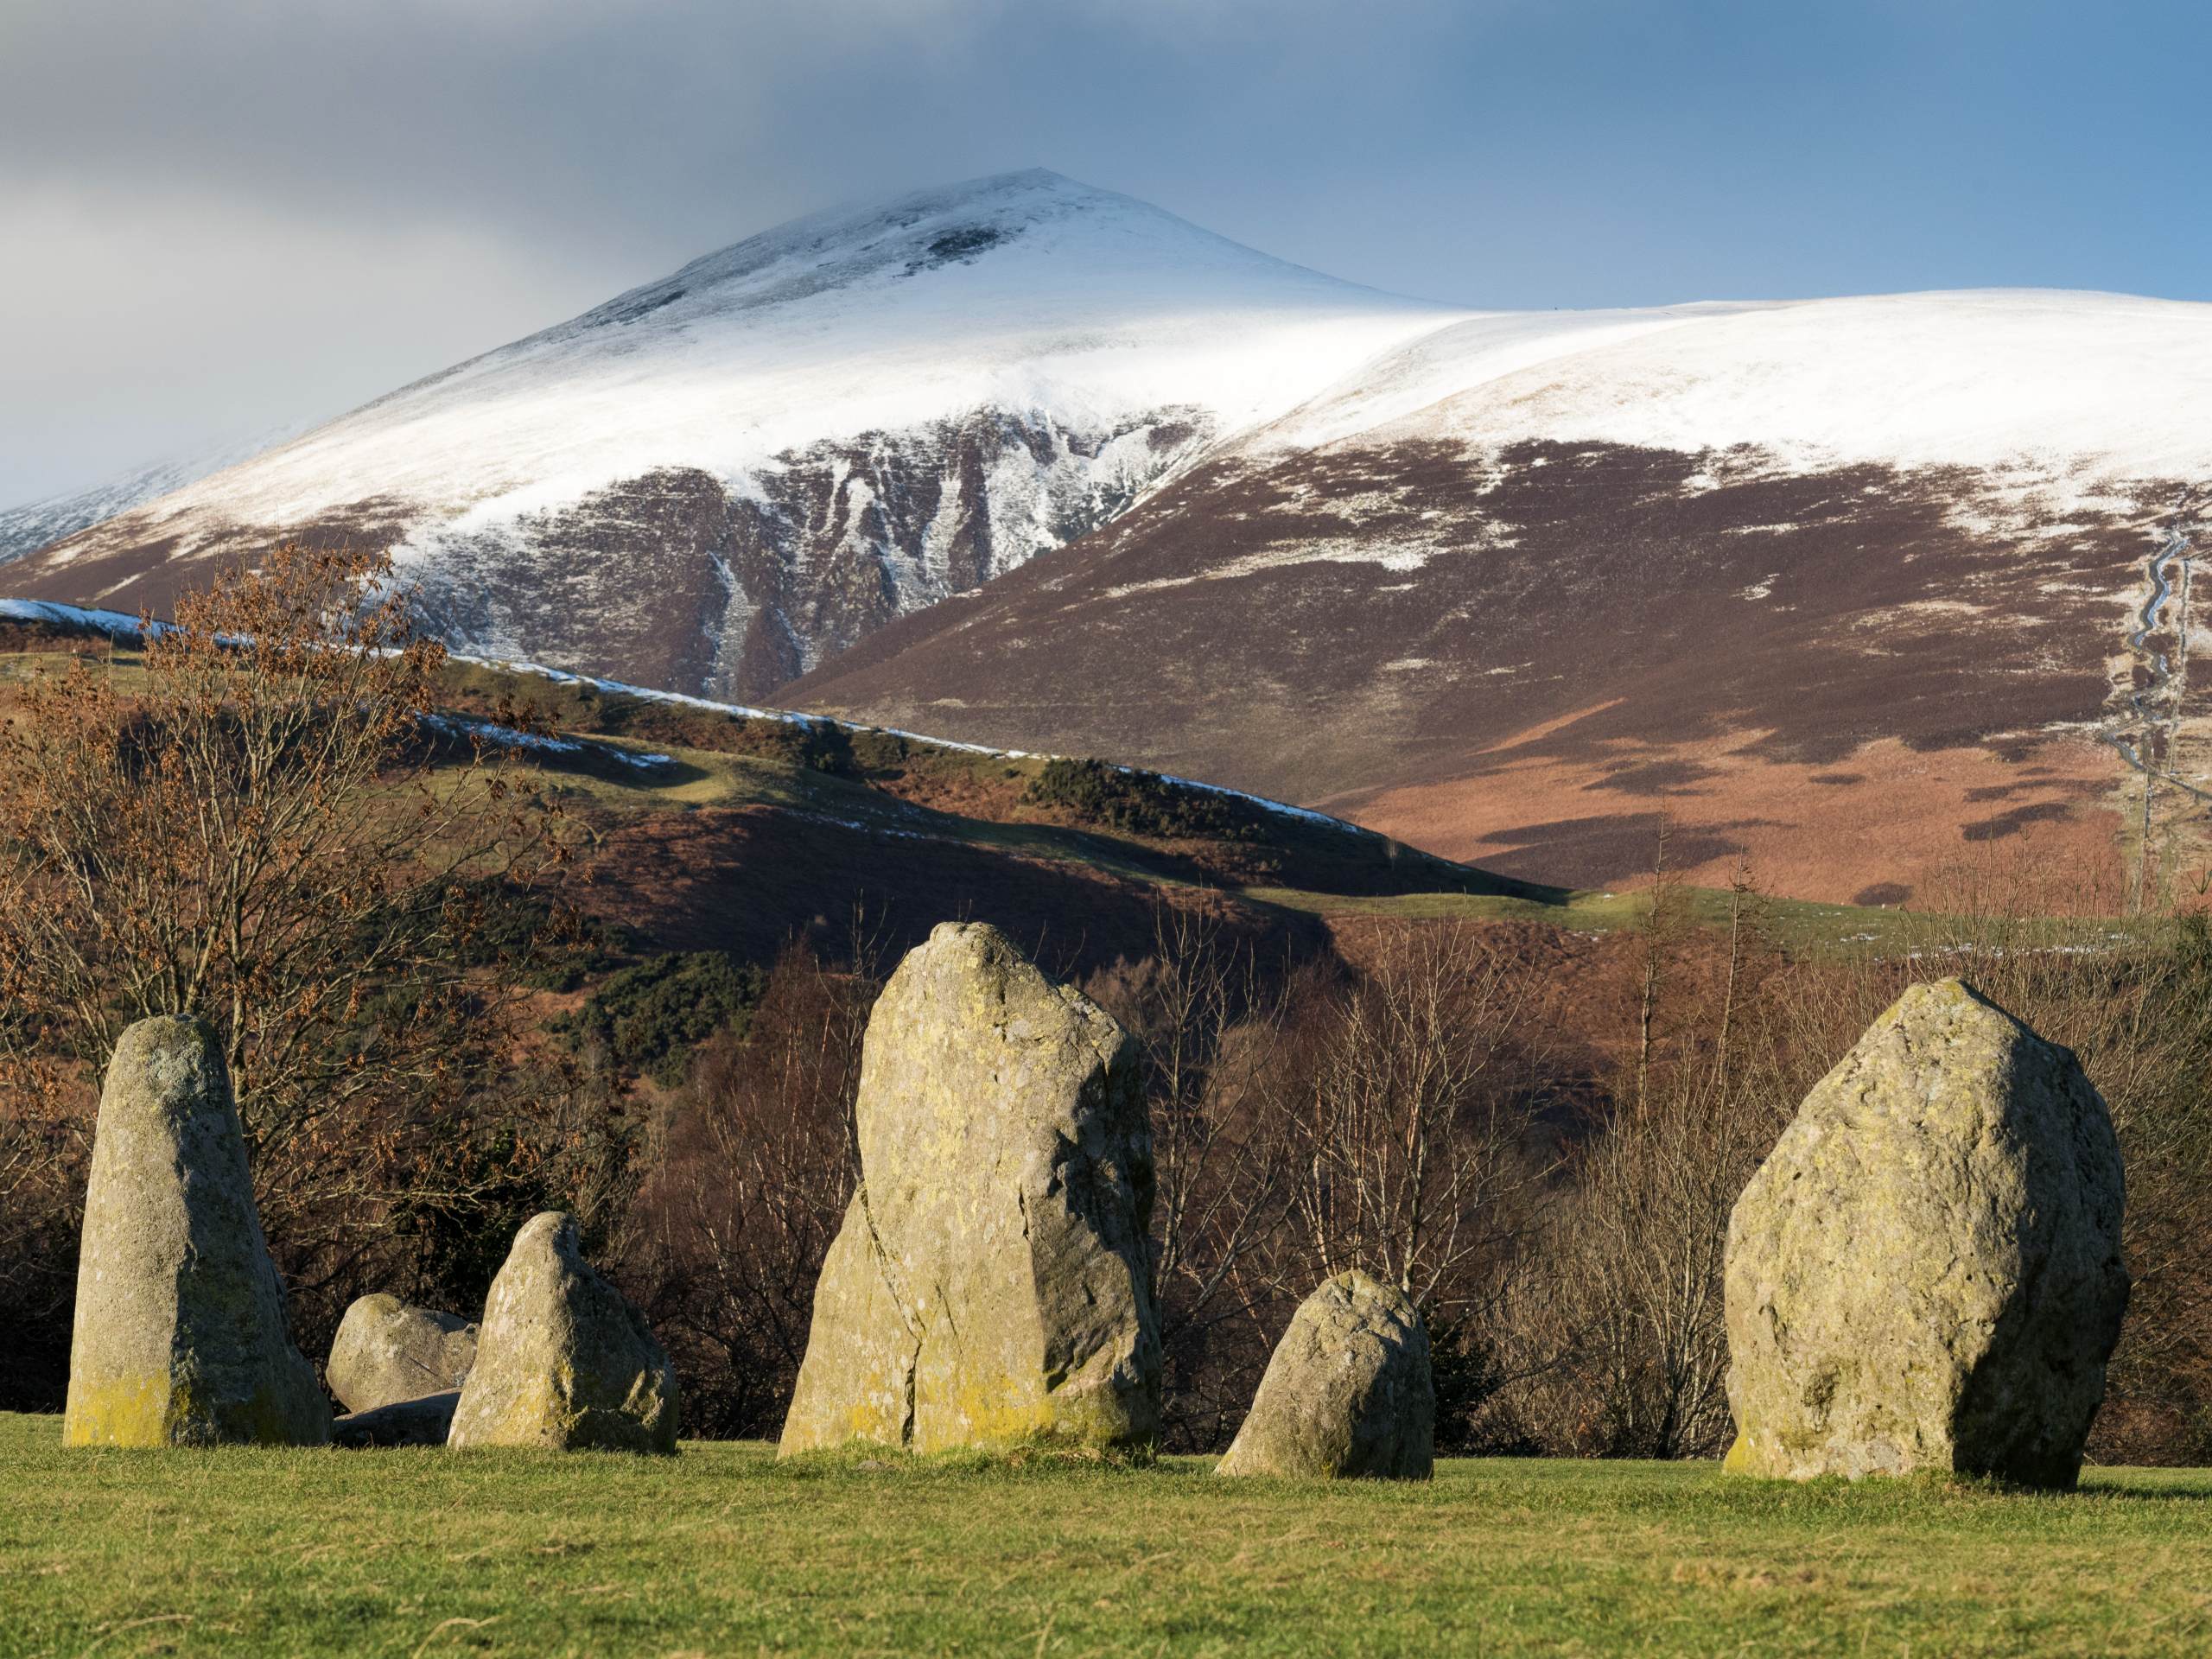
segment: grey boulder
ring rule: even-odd
[[[546,1212],[524,1224],[490,1291],[474,1366],[460,1394],[448,1442],[452,1447],[524,1446],[558,1450],[600,1449],[666,1453],[677,1450],[678,1385],[670,1360],[638,1312],[582,1257],[575,1218],[562,1212]]]
[[[330,1390],[349,1413],[360,1413],[434,1394],[457,1391],[464,1383],[475,1357],[478,1327],[452,1315],[407,1305],[390,1294],[379,1293],[360,1297],[348,1306],[334,1338],[325,1372]]]
[[[1226,1476],[1425,1479],[1433,1474],[1434,1401],[1429,1340],[1420,1313],[1402,1293],[1356,1269],[1326,1280],[1298,1309],[1270,1358],[1249,1412],[1216,1472]]]
[[[944,924],[901,962],[870,1014],[855,1109],[861,1178],[817,1285],[809,1342],[781,1442],[785,1454],[860,1440],[925,1452],[1039,1442],[1098,1450],[1150,1446],[1158,1433],[1160,1363],[1146,1246],[1154,1181],[1148,1117],[1135,1043],[1095,1003],[1045,976],[989,925]]]
[[[2075,1484],[2128,1299],[2129,1279],[2120,1256],[2125,1181],[2107,1108],[2069,1051],[2049,1043],[1961,982],[1951,979],[1911,988],[1812,1091],[1732,1211],[1725,1270],[1730,1401],[1738,1433],[1726,1464],[1734,1471],[1794,1478],[1949,1471],[2057,1489]]]

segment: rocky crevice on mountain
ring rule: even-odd
[[[437,632],[474,651],[542,658],[579,671],[742,701],[758,701],[892,621],[978,586],[1117,518],[1146,489],[1202,448],[1210,428],[1203,411],[1181,409],[1089,431],[1003,410],[984,410],[914,429],[815,443],[732,483],[698,468],[660,469],[492,531],[445,533],[406,569]]]

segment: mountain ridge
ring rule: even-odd
[[[1700,880],[1722,880],[1746,857],[1791,893],[1836,902],[1902,902],[1969,858],[2065,856],[2113,896],[2126,862],[2142,869],[2146,780],[2154,859],[2170,870],[2206,849],[2181,806],[2212,781],[2207,709],[2166,664],[2183,661],[2180,559],[2204,539],[2195,481],[2212,472],[2212,306],[2063,292],[2001,289],[1554,319],[1491,315],[1452,323],[1378,357],[1355,379],[1224,445],[1123,517],[1043,563],[885,630],[778,694],[800,706],[1101,753],[1327,807],[1419,845],[1530,879],[1604,887],[1650,868],[1662,821],[1675,824],[1672,855]]]
[[[1824,899],[1913,893],[1961,849],[2064,850],[2099,870],[2182,856],[2197,832],[2158,804],[2212,788],[2206,716],[2186,684],[2184,559],[2201,539],[2189,491],[2212,474],[2212,305],[2053,290],[1999,289],[1554,313],[1483,311],[1399,299],[1274,260],[1130,199],[1033,169],[791,221],[392,394],[256,460],[67,539],[16,567],[10,585],[28,597],[137,606],[280,534],[389,544],[442,634],[462,650],[743,702],[783,702],[993,745],[1102,755],[1352,814],[1409,842],[1541,880],[1599,887],[1644,867],[1659,820],[1677,819],[1676,852],[1713,880],[1750,856]]]
[[[257,460],[47,549],[21,574],[32,595],[111,602],[174,579],[174,569],[288,532],[388,543],[455,643],[733,695],[757,695],[844,647],[882,620],[983,580],[1105,520],[1211,441],[1284,408],[1384,346],[1458,312],[1357,287],[1255,252],[1128,198],[1034,169],[906,195],[877,207],[813,216],[736,243],[563,322],[401,388]],[[640,564],[661,596],[643,607],[627,592]]]

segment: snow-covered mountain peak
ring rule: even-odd
[[[876,206],[815,215],[747,238],[578,316],[407,386],[243,465],[176,492],[41,556],[53,582],[86,597],[111,598],[149,575],[138,550],[159,545],[164,569],[300,531],[388,545],[437,601],[455,641],[580,666],[664,659],[669,678],[747,696],[765,691],[888,620],[993,576],[1102,524],[1228,434],[1283,413],[1377,353],[1466,314],[1341,282],[1235,244],[1137,200],[1033,168],[910,194]],[[637,560],[665,563],[654,594]]]
[[[433,522],[550,509],[648,470],[687,467],[737,483],[785,450],[995,409],[1110,432],[1134,415],[1179,408],[1216,434],[1278,414],[1382,348],[1461,315],[1329,278],[1231,243],[1147,205],[1037,168],[909,194],[877,207],[812,216],[749,238],[556,326],[404,388],[231,474],[158,505],[238,522],[296,522],[371,498],[429,508]]]
[[[910,193],[880,204],[807,215],[706,255],[570,320],[402,390],[404,398],[446,383],[548,356],[632,355],[664,340],[696,346],[709,336],[732,335],[756,346],[791,327],[804,330],[818,353],[817,330],[834,328],[843,352],[890,335],[902,346],[938,344],[949,334],[1030,358],[1040,346],[1093,352],[1116,342],[1107,330],[1168,327],[1200,315],[1237,323],[1288,312],[1442,321],[1454,313],[1329,277],[1234,243],[1145,202],[1033,168]]]
[[[883,204],[810,215],[697,258],[667,277],[621,295],[552,333],[629,326],[659,313],[665,322],[788,302],[829,289],[850,287],[874,279],[896,283],[951,264],[967,265],[1028,235],[1060,231],[1054,251],[1064,251],[1071,221],[1160,244],[1215,238],[1141,202],[1036,168],[912,193]],[[1266,257],[1239,249],[1250,260]]]
[[[829,289],[877,283],[889,287],[950,266],[969,266],[1015,254],[1040,261],[1109,258],[1124,273],[1146,264],[1203,288],[1211,275],[1239,273],[1264,281],[1304,286],[1337,296],[1362,290],[1228,240],[1137,199],[1078,182],[1044,168],[1031,168],[911,193],[882,204],[809,215],[696,259],[671,276],[620,296],[552,333],[629,325],[664,311],[669,321],[785,303]]]
[[[1343,282],[1237,245],[1141,201],[1032,168],[812,215],[752,235],[574,317],[414,384],[284,444],[54,543],[16,567],[13,586],[32,596],[130,606],[194,581],[192,565],[299,534],[391,548],[455,645],[689,690],[760,699],[885,626],[1085,536],[1208,461],[1210,480],[1268,477],[1300,503],[1316,499],[1305,475],[1332,454],[1388,454],[1406,467],[1548,442],[1690,457],[1689,493],[1720,476],[1810,477],[1847,465],[1978,471],[1946,488],[1959,523],[2049,519],[2113,495],[2111,480],[2199,479],[2211,471],[2212,308],[2100,296],[1990,293],[1516,314],[1437,307]],[[1387,532],[1364,482],[1327,504],[1331,554],[1412,569],[1459,532],[1435,505]]]

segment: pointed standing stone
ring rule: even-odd
[[[2075,1484],[2126,1303],[2130,1284],[2120,1255],[2124,1185],[2120,1152],[2105,1104],[2068,1051],[2048,1043],[1958,980],[1912,987],[1815,1089],[1733,1209],[1725,1268],[1730,1402],[1738,1431],[1727,1465],[1737,1471],[1797,1478],[1944,1470],[2062,1489]]]
[[[1325,1281],[1299,1308],[1271,1357],[1250,1410],[1216,1473],[1328,1478],[1359,1477],[1426,1480],[1433,1474],[1434,1399],[1428,1338],[1420,1313],[1402,1293],[1355,1269]]]
[[[244,1139],[224,1061],[212,1031],[197,1020],[162,1017],[141,1020],[123,1033],[107,1071],[99,1112],[80,1254],[64,1439],[68,1445],[324,1444],[329,1439],[331,1414],[310,1366],[290,1343],[283,1289],[265,1244],[250,1182]]]
[[[945,923],[901,963],[870,1014],[855,1110],[862,1178],[817,1288],[811,1332],[781,1444],[786,1453],[861,1440],[922,1451],[1041,1441],[1105,1448],[1150,1446],[1157,1434],[1160,1364],[1145,1240],[1153,1192],[1150,1135],[1135,1043],[1095,1003],[1046,977],[989,925]]]
[[[567,1214],[546,1211],[524,1225],[491,1288],[474,1359],[455,1408],[448,1444],[454,1447],[492,1446],[673,1453],[677,1448],[678,1388],[672,1364],[639,1313],[581,1256],[575,1220]]]

